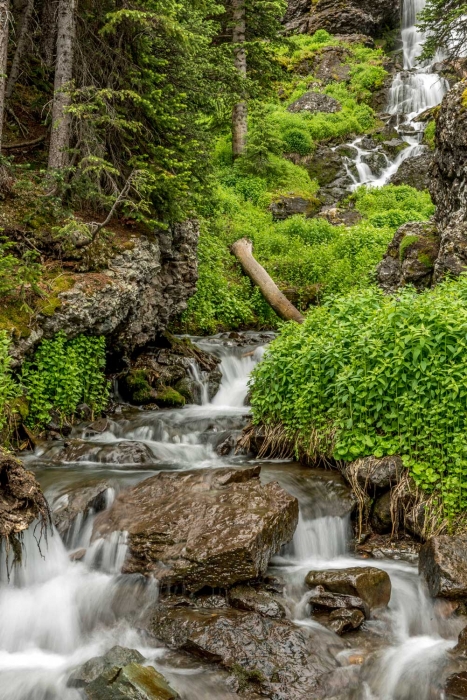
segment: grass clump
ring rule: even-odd
[[[297,437],[310,457],[324,455],[347,461],[370,455],[380,456],[400,454],[418,486],[433,495],[442,516],[454,517],[467,507],[467,368],[465,361],[467,330],[467,275],[462,275],[458,280],[444,282],[432,290],[418,294],[412,289],[402,290],[397,297],[386,296],[374,287],[332,300],[310,313],[303,325],[287,324],[279,337],[270,347],[263,362],[254,371],[251,401],[255,423],[282,424],[289,435]]]

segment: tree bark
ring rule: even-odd
[[[230,249],[233,255],[237,258],[241,265],[243,270],[253,283],[258,286],[263,296],[279,317],[286,321],[292,320],[302,324],[304,317],[279,289],[268,273],[255,259],[252,253],[253,249],[252,243],[249,239],[243,238],[235,242]]]
[[[52,112],[52,125],[48,166],[49,170],[55,170],[63,168],[67,162],[66,150],[69,146],[70,130],[70,116],[67,110],[70,104],[70,96],[66,91],[71,82],[73,73],[73,48],[75,32],[75,14],[76,0],[59,0],[57,28],[57,43],[55,69],[54,94]]]
[[[7,56],[8,46],[9,24],[9,4],[8,0],[0,0],[0,150],[2,144],[5,107],[5,96],[7,73]]]
[[[233,18],[233,26],[232,41],[234,45],[234,64],[242,79],[245,79],[247,74],[247,65],[245,45],[246,23],[245,0],[232,0]],[[236,158],[244,152],[247,134],[247,105],[246,100],[242,100],[234,105],[232,115],[232,131],[233,157]]]
[[[43,10],[41,17],[41,52],[43,60],[48,69],[52,69],[54,64],[54,58],[56,43],[57,19],[57,10],[58,0],[44,0]]]
[[[18,35],[16,48],[12,62],[7,84],[6,89],[6,101],[8,102],[12,95],[15,86],[20,74],[22,60],[26,52],[28,33],[32,16],[34,9],[34,0],[27,0],[18,28]]]

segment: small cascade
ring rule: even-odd
[[[354,190],[363,184],[373,187],[378,187],[388,183],[393,175],[397,172],[403,161],[422,154],[428,147],[421,145],[425,126],[423,122],[413,121],[426,110],[439,104],[449,87],[447,81],[435,72],[430,65],[419,63],[418,59],[421,53],[424,35],[418,31],[416,24],[418,15],[424,7],[426,0],[404,0],[402,16],[402,40],[403,70],[395,75],[389,91],[386,109],[389,123],[393,124],[401,140],[407,143],[407,147],[391,159],[379,145],[370,149],[362,147],[363,137],[348,145],[356,151],[355,157],[344,157],[345,170],[351,184],[350,189]]]

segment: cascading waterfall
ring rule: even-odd
[[[402,162],[423,153],[427,149],[421,143],[425,126],[423,122],[418,122],[414,119],[426,110],[439,104],[449,87],[447,81],[435,72],[430,64],[420,64],[418,60],[421,53],[424,36],[417,28],[417,16],[424,7],[426,0],[404,0],[402,15],[402,42],[403,70],[395,75],[389,92],[386,110],[400,138],[409,145],[391,160],[379,147],[372,150],[364,147],[362,143],[365,140],[360,137],[348,145],[356,151],[355,158],[347,158],[345,165],[347,174],[352,183],[351,189],[355,189],[362,184],[374,187],[378,187],[388,183],[390,179],[398,170]],[[376,154],[381,164],[378,174],[369,166]]]
[[[183,700],[233,700],[239,696],[231,694],[216,673],[203,665],[186,666],[181,658],[174,667],[171,656],[141,629],[158,597],[157,585],[139,576],[119,574],[126,552],[126,532],[116,533],[108,540],[89,541],[95,515],[91,510],[85,518],[77,518],[65,545],[56,532],[38,549],[32,529],[25,534],[25,559],[8,581],[4,570],[0,570],[0,697],[4,700],[80,700],[80,692],[65,685],[71,670],[91,657],[102,654],[116,644],[137,649],[164,674]],[[297,625],[311,628],[324,645],[332,646],[344,667],[351,653],[364,653],[369,657],[362,668],[360,689],[351,693],[352,700],[431,700],[433,686],[463,623],[444,619],[427,595],[414,566],[404,562],[374,559],[371,563],[388,572],[393,586],[389,609],[365,624],[365,632],[349,648],[332,632],[310,617],[310,592],[303,584],[308,570],[367,566],[369,561],[356,558],[349,553],[350,516],[339,516],[339,491],[334,489],[333,472],[314,472],[290,463],[281,464],[263,463],[262,480],[277,480],[300,501],[300,517],[294,539],[272,563],[271,574],[279,573],[286,583],[285,595],[291,620]],[[215,351],[221,359],[222,382],[218,392],[211,402],[176,410],[128,412],[111,421],[106,434],[85,438],[86,431],[76,429],[87,451],[80,463],[56,463],[60,442],[38,452],[31,458],[39,476],[47,477],[50,503],[64,503],[62,489],[83,481],[83,473],[112,479],[116,489],[138,481],[162,469],[184,469],[245,462],[245,457],[220,458],[214,446],[244,425],[249,375],[264,349],[226,347],[216,338],[199,341],[201,349]],[[110,461],[96,461],[96,447],[123,442],[149,447],[150,460],[142,463],[115,464]],[[70,552],[82,547],[87,551],[77,560],[70,559]],[[115,487],[106,489],[106,506],[114,499]],[[368,634],[372,654],[360,648]]]

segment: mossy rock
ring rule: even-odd
[[[189,403],[195,403],[195,398],[193,392],[193,380],[188,377],[185,377],[177,382],[173,388]]]
[[[186,402],[185,397],[175,389],[171,387],[166,387],[157,391],[155,401],[158,406],[162,408],[179,408],[184,406]]]
[[[119,389],[124,399],[135,405],[143,405],[155,402],[156,394],[150,383],[149,371],[142,369],[134,369],[129,371],[119,379]]]

